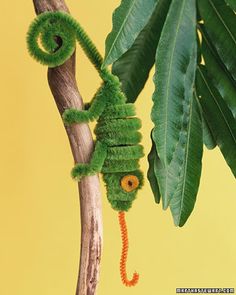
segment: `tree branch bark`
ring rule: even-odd
[[[76,295],[95,295],[99,276],[99,268],[101,256],[102,240],[102,225],[101,202],[101,196],[98,176],[84,177],[78,185],[79,189],[80,201],[81,227],[81,238],[80,261],[79,273],[76,292]],[[82,109],[83,102],[77,86],[75,75],[75,54],[61,66],[48,69],[48,82],[61,116],[65,109],[72,108]],[[84,163],[89,162],[94,146],[93,140],[89,128],[87,124],[75,124],[69,127],[65,127],[68,137],[75,163],[81,162]],[[64,0],[33,0],[36,15],[46,11],[55,11],[57,10],[69,12]]]

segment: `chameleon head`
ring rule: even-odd
[[[112,208],[118,211],[128,211],[131,207],[133,202],[136,197],[138,190],[142,187],[143,183],[143,173],[139,170],[134,170],[136,171],[128,172],[110,173],[104,174],[104,180],[106,184],[107,192],[107,196]]]

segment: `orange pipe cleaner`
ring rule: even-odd
[[[132,280],[129,280],[127,277],[126,266],[128,250],[129,245],[128,244],[128,233],[125,218],[125,213],[124,211],[120,211],[118,214],[120,227],[121,231],[122,243],[122,252],[120,262],[120,271],[121,279],[124,285],[128,287],[135,286],[137,283],[139,279],[139,274],[136,272],[134,272]]]

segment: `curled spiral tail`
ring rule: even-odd
[[[71,26],[66,15],[59,12],[46,12],[39,15],[32,23],[29,28],[27,35],[27,44],[30,55],[34,58],[39,62],[50,67],[58,66],[64,63],[73,53],[75,49],[76,41],[76,36],[74,30]],[[41,46],[39,45],[39,41],[41,41]]]
[[[124,211],[120,211],[118,214],[120,227],[121,231],[122,241],[122,251],[120,263],[120,273],[123,284],[128,287],[135,286],[137,283],[139,279],[139,275],[136,271],[133,275],[132,279],[130,281],[127,277],[126,266],[128,251],[128,233],[125,218],[125,213]]]
[[[27,43],[29,52],[31,56],[41,63],[50,67],[55,67],[63,64],[66,60],[70,58],[74,51],[77,39],[86,55],[94,65],[97,70],[101,73],[101,67],[103,60],[99,52],[87,34],[78,22],[68,14],[60,11],[56,12],[45,12],[39,15],[31,24],[27,34]],[[42,48],[38,45],[38,38],[41,42]]]

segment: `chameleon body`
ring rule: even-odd
[[[143,175],[139,168],[139,160],[143,155],[143,148],[140,144],[141,138],[140,132],[138,131],[141,127],[141,122],[136,116],[134,105],[126,102],[126,98],[124,94],[121,90],[121,86],[118,78],[112,74],[107,68],[102,68],[103,59],[90,39],[78,22],[73,19],[70,15],[62,12],[47,12],[40,15],[34,20],[29,29],[27,37],[27,41],[29,53],[38,61],[50,67],[55,67],[64,63],[74,52],[77,39],[84,51],[97,70],[103,82],[90,103],[86,105],[86,109],[82,110],[74,109],[68,109],[64,111],[63,118],[65,125],[77,124],[97,120],[95,131],[96,138],[94,151],[92,155],[90,163],[77,163],[72,170],[72,177],[79,181],[85,176],[97,174],[101,171],[107,190],[107,197],[113,209],[119,211],[119,217],[122,233],[123,247],[120,268],[122,280],[125,285],[130,286],[136,284],[138,277],[137,273],[134,273],[133,279],[129,281],[126,275],[125,264],[127,257],[128,244],[127,231],[124,216],[124,212],[129,210],[136,196],[138,191],[143,185]],[[38,43],[39,37],[45,50],[41,49]],[[60,46],[56,41],[60,40]]]
[[[72,177],[78,180],[87,175],[92,175],[101,172],[107,189],[107,197],[113,209],[120,211],[126,211],[130,208],[139,188],[142,186],[143,180],[142,172],[139,169],[139,160],[143,155],[143,148],[139,143],[141,139],[141,135],[138,131],[141,126],[141,121],[135,117],[135,110],[133,104],[126,104],[124,95],[120,91],[119,84],[115,85],[111,84],[112,91],[107,91],[112,96],[106,97],[107,101],[104,105],[104,109],[100,115],[95,129],[96,139],[95,148],[90,164],[77,164],[72,171]],[[65,123],[71,122],[71,116],[73,112],[73,123],[81,122],[80,119],[81,114],[80,111],[70,109],[65,112],[63,116]],[[105,87],[110,86],[109,81],[105,82]],[[89,110],[83,112],[89,112],[93,105],[91,105]],[[93,116],[90,111],[91,116]]]

